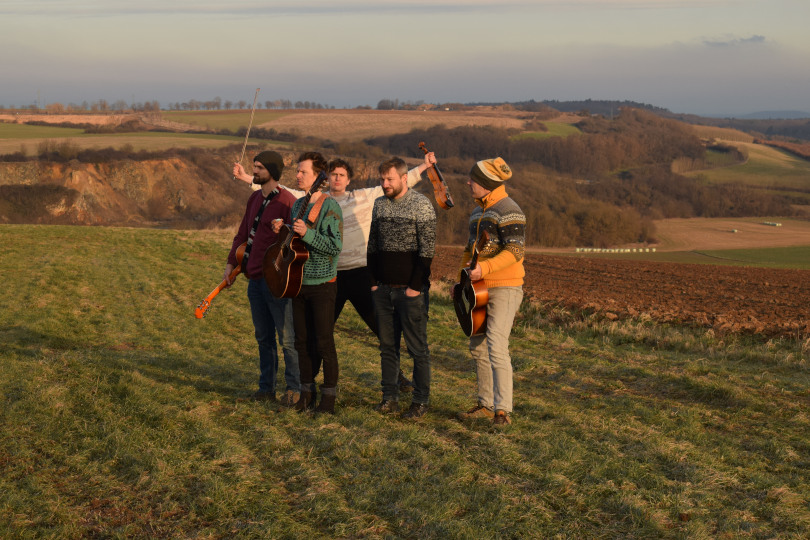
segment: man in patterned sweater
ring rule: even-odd
[[[462,258],[462,267],[468,266],[472,256],[472,249],[479,237],[486,231],[490,238],[480,251],[476,266],[470,270],[470,279],[474,281],[483,280],[489,294],[487,306],[487,325],[485,334],[471,336],[469,349],[476,364],[478,387],[478,405],[458,415],[460,419],[491,418],[495,426],[503,426],[511,423],[513,383],[511,358],[509,352],[509,338],[514,318],[523,296],[525,233],[525,215],[513,199],[509,197],[503,184],[513,173],[502,158],[478,161],[472,169],[467,183],[477,206],[471,214],[469,224],[469,238]]]
[[[407,167],[403,160],[395,157],[381,164],[379,170],[384,196],[375,199],[367,251],[367,263],[375,284],[371,288],[376,313],[380,348],[383,398],[376,410],[384,413],[399,412],[399,387],[398,383],[399,361],[396,344],[398,337],[397,322],[405,338],[407,348],[414,362],[412,403],[408,411],[402,413],[402,418],[420,418],[428,409],[430,386],[430,357],[427,339],[426,287],[429,283],[430,268],[435,251],[436,216],[432,205],[426,197],[409,188],[407,182]]]

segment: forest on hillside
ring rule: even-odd
[[[740,184],[710,186],[672,172],[671,165],[676,158],[701,158],[705,152],[704,144],[682,123],[636,109],[623,109],[615,120],[591,116],[578,124],[583,135],[569,137],[523,138],[510,131],[491,127],[462,127],[450,129],[440,126],[399,135],[367,139],[365,143],[391,154],[419,157],[418,142],[425,141],[435,151],[458,205],[469,208],[470,203],[465,182],[472,164],[478,159],[502,156],[516,173],[508,183],[508,190],[522,206],[527,217],[527,242],[551,247],[582,246],[605,247],[618,244],[656,241],[653,220],[663,218],[763,216],[796,214],[789,198]],[[466,208],[461,212],[439,212],[440,229],[455,243],[463,239],[467,214]]]
[[[789,197],[742,184],[709,185],[673,172],[672,162],[700,162],[706,155],[706,143],[695,136],[688,125],[647,110],[624,107],[615,117],[585,116],[577,125],[581,134],[565,137],[528,137],[516,130],[479,126],[449,128],[441,125],[397,135],[375,137],[356,142],[338,142],[256,128],[251,134],[264,139],[289,141],[297,149],[321,149],[327,157],[347,157],[374,184],[376,164],[392,154],[419,160],[424,156],[418,145],[423,141],[437,156],[456,206],[449,211],[437,210],[439,242],[457,244],[466,241],[468,213],[472,206],[465,180],[475,160],[502,156],[516,173],[506,186],[527,214],[527,243],[552,247],[586,246],[603,247],[629,243],[652,243],[656,241],[654,220],[664,218],[770,216],[789,216],[798,213]],[[238,221],[244,204],[232,185],[220,185],[235,149],[211,150],[192,149],[134,153],[131,148],[82,149],[65,140],[59,143],[41,144],[34,155],[19,153],[0,156],[0,161],[108,163],[176,158],[185,161],[200,181],[229,201],[217,214],[206,215],[193,205],[173,209],[156,199],[143,211],[144,219],[156,220],[166,226],[219,226]],[[42,195],[36,186],[0,186],[4,200],[22,213]],[[418,189],[432,198],[430,182],[422,182]],[[77,198],[69,191],[63,197],[66,202]],[[286,158],[292,162],[297,154],[293,149]]]

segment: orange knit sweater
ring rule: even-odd
[[[467,266],[472,256],[472,249],[479,235],[485,231],[489,232],[489,240],[480,251],[478,261],[483,273],[483,281],[487,288],[510,286],[522,286],[525,274],[523,263],[525,250],[525,216],[517,204],[507,194],[504,186],[500,186],[483,198],[474,200],[478,206],[472,213],[470,219],[470,236],[462,258],[462,267]]]

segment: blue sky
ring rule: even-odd
[[[743,114],[756,111],[810,110],[810,0],[797,0],[438,0],[434,2],[415,0],[235,0],[228,2],[177,0],[0,0],[0,105],[108,100],[177,102],[214,99],[252,102],[255,88],[261,87],[260,101],[282,98],[339,106],[375,105],[382,99],[435,102],[609,99],[641,101],[680,112],[703,114]]]

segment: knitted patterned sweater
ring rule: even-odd
[[[327,196],[314,223],[306,219],[315,203],[308,204],[305,219],[308,229],[302,239],[309,253],[309,257],[303,267],[302,285],[316,285],[330,281],[337,276],[337,261],[342,248],[342,212],[340,206],[333,198]],[[305,198],[300,198],[293,204],[291,216],[297,216]]]
[[[424,285],[429,285],[430,268],[435,251],[436,216],[432,205],[426,197],[410,188],[401,198],[392,200],[384,196],[377,198],[373,207],[367,254],[368,267],[377,282],[389,285],[406,285],[414,290],[421,290]]]
[[[525,274],[523,263],[525,248],[525,215],[515,201],[507,195],[504,185],[500,186],[481,199],[476,199],[477,206],[471,214],[469,224],[469,238],[463,254],[462,268],[471,260],[472,247],[483,230],[489,232],[489,240],[479,253],[478,262],[482,268],[484,284],[488,288],[503,286],[522,286]]]

